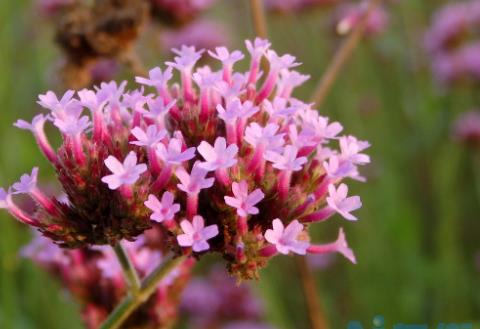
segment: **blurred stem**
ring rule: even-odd
[[[260,37],[261,38],[267,38],[267,27],[266,20],[265,11],[263,3],[263,0],[250,0],[250,8],[251,12],[256,36]]]
[[[134,267],[127,252],[123,247],[119,241],[113,248],[120,264],[122,268],[125,278],[128,283],[130,291],[133,295],[137,295],[140,289],[141,284],[137,272]]]
[[[373,11],[381,2],[381,0],[370,0],[367,8],[358,24],[353,29],[348,37],[334,55],[333,58],[326,71],[318,83],[310,100],[319,108],[322,106],[326,98],[342,69],[351,57],[355,49],[364,35],[368,21],[369,16]]]
[[[324,311],[322,307],[315,282],[313,273],[305,257],[306,256],[296,256],[296,263],[298,268],[304,296],[307,306],[310,324],[312,329],[327,329],[329,328]]]
[[[186,255],[181,257],[173,258],[163,263],[159,266],[148,276],[142,282],[140,289],[136,295],[132,294],[128,294],[117,306],[101,326],[100,329],[119,329],[122,325],[135,310],[148,300],[148,299],[155,291],[159,282],[182,262],[186,259]]]

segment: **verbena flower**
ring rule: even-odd
[[[176,57],[163,68],[153,68],[147,77],[137,77],[137,81],[157,93],[146,93],[142,88],[128,92],[125,84],[104,83],[94,89],[79,91],[77,98],[71,90],[60,98],[51,92],[40,96],[40,104],[50,112],[35,118],[32,123],[18,121],[15,126],[32,131],[42,151],[53,165],[67,195],[68,203],[45,195],[36,187],[36,170],[7,191],[1,190],[0,205],[21,221],[36,227],[46,236],[64,246],[75,247],[90,244],[114,244],[123,239],[132,240],[155,223],[165,232],[165,244],[177,254],[193,254],[197,256],[209,252],[218,252],[227,260],[229,270],[242,278],[255,278],[258,270],[276,253],[347,253],[345,238],[333,248],[310,245],[308,228],[312,223],[324,221],[337,213],[350,220],[357,219],[352,212],[362,206],[359,197],[348,197],[346,179],[365,181],[357,167],[370,163],[370,158],[363,152],[370,144],[348,135],[340,135],[343,127],[318,113],[312,106],[290,96],[307,77],[291,69],[299,64],[292,55],[277,55],[266,40],[258,39],[245,42],[251,59],[247,72],[236,72],[233,65],[245,56],[239,51],[219,48],[209,54],[220,61],[219,66],[196,68],[196,64],[206,52],[187,46],[175,50]],[[64,143],[57,149],[51,146],[42,128],[50,121],[60,129]],[[38,202],[38,209],[33,213],[28,213],[19,208],[14,201],[17,192],[27,193]],[[67,129],[60,122],[82,123],[78,129]],[[261,72],[261,60],[269,61],[270,72]],[[170,83],[178,71],[178,83]]]
[[[439,82],[446,85],[467,79],[476,81],[480,80],[480,42],[477,32],[477,28],[480,22],[480,0],[468,0],[470,1],[452,2],[445,5],[437,10],[432,17],[432,23],[425,35],[425,46],[428,51],[431,58],[431,65],[433,73]]]

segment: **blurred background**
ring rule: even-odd
[[[333,221],[314,227],[317,241],[331,241],[340,225],[344,226],[359,263],[354,266],[341,257],[309,258],[322,306],[331,328],[346,328],[349,320],[359,320],[370,329],[374,315],[384,315],[386,329],[397,323],[428,323],[433,329],[439,322],[480,323],[480,121],[478,113],[462,119],[462,115],[480,107],[480,51],[475,46],[480,40],[480,6],[476,5],[478,19],[461,17],[472,11],[445,7],[448,1],[430,0],[385,1],[380,14],[367,30],[367,35],[355,52],[320,109],[321,113],[341,122],[346,132],[370,141],[372,162],[363,173],[369,179],[366,184],[353,183],[353,194],[362,196],[363,208],[358,212],[359,222],[345,222],[337,216]],[[8,186],[22,174],[38,164],[42,169],[41,179],[46,186],[53,172],[38,150],[31,135],[11,126],[19,118],[31,118],[38,110],[37,95],[51,89],[64,90],[64,83],[85,83],[79,78],[67,77],[79,67],[72,68],[54,41],[55,29],[52,1],[0,0],[0,186]],[[82,328],[78,306],[60,284],[32,262],[19,256],[19,251],[32,237],[30,230],[0,212],[0,329],[32,328],[51,329]],[[328,1],[305,9],[288,6],[286,0],[275,8],[275,1],[269,1],[268,32],[275,51],[294,54],[304,64],[298,69],[312,78],[295,94],[298,99],[308,99],[339,45],[346,38],[337,32],[348,33],[348,23],[354,24],[355,11],[349,11],[347,1]],[[209,47],[225,43],[232,49],[244,49],[243,40],[254,36],[248,2],[241,0],[219,0],[201,14],[200,23],[214,25],[210,31],[193,26],[188,31],[155,26],[145,28],[135,46],[136,54],[148,68],[159,65],[171,56],[167,49],[184,40]],[[293,257],[277,257],[269,267],[261,272],[261,281],[249,283],[263,300],[266,321],[276,328],[292,329],[310,328],[297,267]],[[132,80],[137,63],[130,57],[120,63],[107,63],[96,72],[95,79],[111,78]],[[450,1],[459,5],[468,1]],[[61,69],[68,76],[60,78]]]

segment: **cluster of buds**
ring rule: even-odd
[[[204,277],[197,277],[193,278],[184,290],[180,306],[180,317],[187,320],[188,328],[206,329],[213,328],[218,328],[225,329],[229,328],[258,329],[274,329],[264,322],[265,313],[261,299],[253,293],[251,287],[247,284],[237,285],[234,279],[230,277],[219,267],[215,267]]]
[[[425,45],[432,59],[432,70],[439,81],[447,84],[466,79],[468,80],[472,79],[476,81],[480,80],[480,44],[477,33],[480,22],[480,1],[476,0],[447,4],[435,13],[431,26],[425,37]]]
[[[0,205],[21,221],[33,226],[62,246],[71,247],[107,244],[114,245],[122,239],[132,240],[155,223],[160,223],[167,237],[165,242],[174,253],[199,256],[208,252],[218,252],[227,260],[229,270],[242,278],[256,277],[258,270],[275,254],[341,253],[355,263],[355,259],[341,229],[336,242],[324,245],[310,244],[307,228],[310,224],[325,221],[337,213],[349,221],[357,219],[351,212],[361,207],[359,196],[349,196],[344,179],[364,180],[356,168],[371,161],[363,152],[370,144],[349,135],[339,136],[343,126],[322,116],[311,105],[292,97],[292,91],[309,77],[291,69],[299,65],[291,55],[278,56],[268,41],[257,38],[254,42],[245,41],[251,59],[248,72],[233,72],[233,65],[245,57],[239,50],[231,52],[222,47],[208,54],[222,63],[218,72],[207,66],[195,68],[203,53],[187,46],[173,50],[177,55],[165,70],[153,68],[148,78],[137,77],[137,83],[156,89],[157,94],[145,94],[143,88],[127,92],[124,84],[104,83],[94,90],[80,90],[75,98],[73,91],[67,91],[59,100],[52,91],[39,96],[39,104],[50,112],[37,115],[31,123],[19,119],[15,126],[32,131],[42,152],[54,166],[67,197],[61,200],[47,196],[37,187],[37,167],[6,191],[0,189]],[[44,132],[45,122],[52,122],[61,132],[64,142],[56,152],[50,145]],[[39,205],[34,214],[24,212],[12,199],[16,194],[29,194]],[[169,84],[174,70],[179,72],[180,83]],[[268,60],[269,72],[261,72],[261,60]],[[91,119],[85,112],[86,108],[91,114]],[[339,150],[332,148],[338,142]]]
[[[24,256],[31,259],[59,280],[66,289],[81,306],[83,319],[87,328],[93,329],[98,328],[127,292],[127,285],[124,280],[122,270],[111,248],[99,247],[85,248],[72,250],[62,249],[44,237],[37,235],[33,241],[21,251]],[[178,306],[184,288],[189,280],[194,261],[190,259],[185,261],[178,266],[160,282],[154,294],[126,320],[126,328],[150,328],[169,327],[176,322]],[[154,267],[162,262],[163,254],[158,247],[158,237],[159,231],[154,229],[134,242],[127,242],[123,243],[137,271],[141,277],[148,275]]]

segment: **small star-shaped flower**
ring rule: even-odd
[[[204,219],[200,216],[194,216],[192,222],[187,220],[183,220],[180,224],[181,228],[184,233],[177,236],[177,240],[180,246],[185,247],[192,247],[193,252],[199,252],[204,251],[209,249],[210,247],[209,243],[206,241],[218,235],[219,233],[217,225],[210,225],[205,227]]]
[[[105,164],[112,173],[113,174],[102,177],[102,182],[106,183],[111,190],[117,189],[123,185],[133,185],[139,178],[141,174],[145,172],[147,168],[146,164],[137,164],[137,156],[135,152],[131,151],[124,160],[122,164],[115,156],[110,156],[105,159]]]

